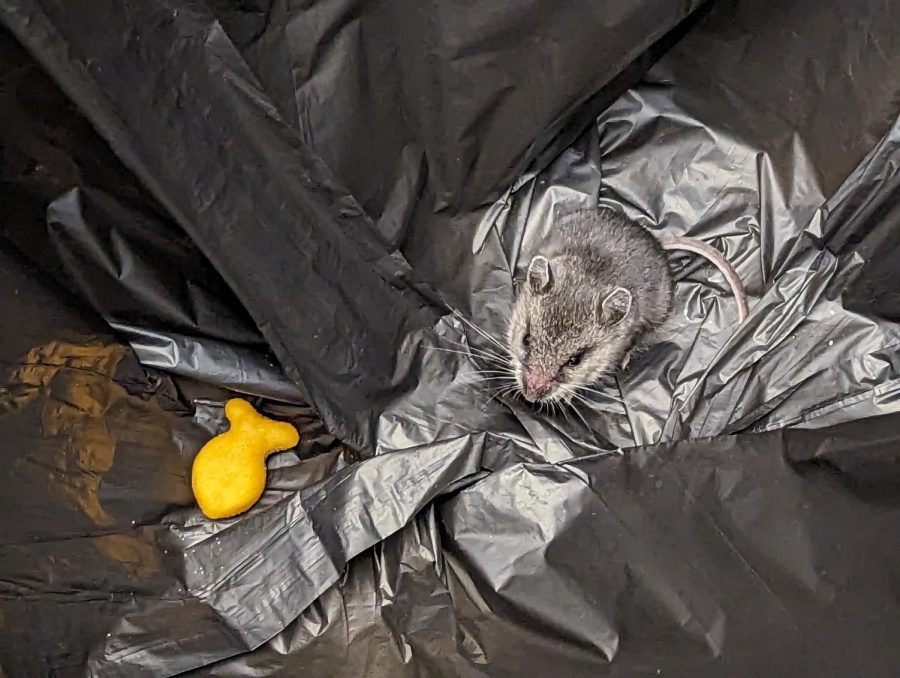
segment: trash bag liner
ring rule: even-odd
[[[12,2],[0,7],[0,187],[4,333],[0,333],[0,425],[6,484],[0,533],[0,668],[4,675],[314,675],[318,676],[895,675],[898,656],[898,380],[897,278],[900,55],[896,8],[881,1],[764,3],[760,0],[700,3],[429,3]],[[749,288],[751,318],[736,328],[734,303],[717,272],[679,257],[676,312],[661,339],[635,365],[563,418],[534,411],[478,382],[479,354],[501,333],[518,277],[557,213],[598,202],[622,209],[655,232],[700,236],[725,251]],[[223,428],[222,403],[236,393],[299,426],[301,446],[272,458],[268,488],[259,506],[237,519],[211,524],[192,505],[189,464],[203,442]]]

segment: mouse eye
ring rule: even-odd
[[[582,361],[586,352],[582,351],[578,353],[569,358],[569,360],[565,363],[569,367],[577,367]]]
[[[531,337],[530,333],[526,333],[523,338],[522,341],[523,346],[526,348],[530,347],[531,343]]]

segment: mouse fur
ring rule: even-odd
[[[527,401],[536,402],[569,400],[579,387],[588,386],[620,368],[627,355],[650,332],[664,323],[671,311],[674,287],[665,253],[658,239],[637,223],[609,208],[574,211],[561,218],[530,263],[525,280],[514,303],[507,337],[513,370],[519,387]]]

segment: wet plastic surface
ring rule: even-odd
[[[890,2],[717,2],[680,25],[699,3],[522,3],[507,11],[489,3],[270,3],[11,2],[0,8],[0,169],[2,330],[0,334],[0,669],[6,675],[76,675],[565,676],[894,676],[898,665],[900,522],[898,269],[900,234],[900,44],[897,8]],[[487,341],[447,312],[451,307],[498,334],[523,265],[557,209],[598,201],[618,205],[659,233],[691,234],[723,248],[749,288],[751,316],[740,328],[722,281],[705,267],[685,267],[677,292],[678,314],[660,342],[577,416],[551,418],[499,398],[475,382],[473,361],[450,351],[462,339],[479,348]],[[222,424],[221,403],[235,391],[299,427],[302,446],[271,458],[269,487],[260,505],[236,520],[209,524],[192,503],[187,476],[194,453]],[[576,125],[611,102],[587,130]],[[638,81],[664,43],[673,45]]]

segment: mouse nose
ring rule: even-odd
[[[548,393],[552,388],[554,380],[553,377],[539,370],[526,370],[523,374],[523,394],[526,400],[530,402],[535,402],[539,400]]]

